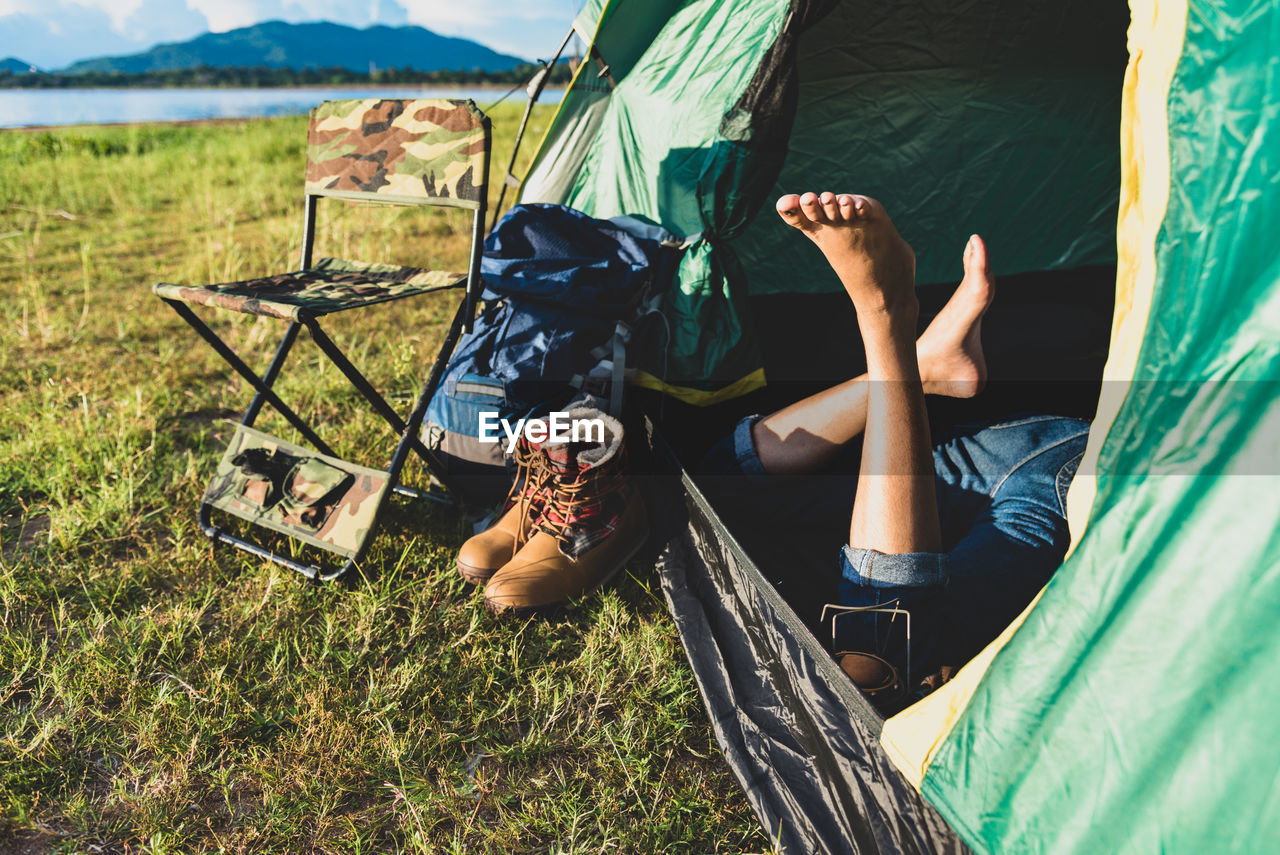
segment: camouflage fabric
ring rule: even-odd
[[[386,489],[388,474],[313,452],[239,424],[203,499],[215,508],[318,547],[348,557],[355,556],[367,538]]]
[[[326,101],[312,111],[308,136],[306,192],[321,195],[371,194],[389,201],[449,200],[477,203],[482,197],[486,180],[486,155],[489,137],[485,119],[470,101],[438,100],[363,100]]]
[[[194,287],[165,283],[156,284],[152,290],[160,297],[185,302],[292,320],[302,320],[305,314],[315,317],[339,311],[398,299],[463,284],[466,280],[466,274],[324,258],[307,270],[236,282]]]

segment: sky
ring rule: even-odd
[[[271,19],[295,22],[325,20],[357,27],[415,24],[443,35],[472,39],[501,52],[528,59],[550,58],[567,32],[582,0],[0,0],[0,59],[12,56],[46,69],[56,69],[83,58],[139,52],[159,42],[183,41],[206,31],[222,32]]]

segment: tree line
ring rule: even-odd
[[[207,88],[261,88],[303,86],[390,85],[503,85],[512,86],[529,80],[540,66],[532,64],[523,64],[503,71],[453,70],[422,71],[410,68],[391,68],[362,72],[340,67],[294,69],[290,68],[248,67],[216,67],[204,65],[192,68],[160,70],[136,73],[89,71],[72,74],[54,72],[20,73],[0,69],[0,88],[127,88],[131,87],[164,88],[192,87]],[[549,83],[566,85],[572,76],[569,63],[561,60],[551,72]]]

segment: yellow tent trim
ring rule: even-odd
[[[881,742],[891,760],[916,789],[920,791],[925,773],[936,752],[967,705],[976,687],[993,659],[1018,629],[1039,600],[1038,596],[1004,631],[999,637],[960,670],[953,679],[923,700],[909,707],[887,721],[881,736]]]
[[[1131,0],[1130,59],[1125,76],[1122,108],[1121,159],[1122,169],[1117,238],[1117,288],[1109,355],[1104,371],[1101,396],[1084,458],[1068,494],[1067,508],[1072,540],[1068,555],[1075,550],[1087,526],[1096,493],[1096,469],[1100,450],[1128,393],[1147,326],[1156,275],[1155,243],[1166,212],[1170,189],[1170,160],[1167,106],[1170,86],[1183,46],[1187,13],[1187,0]]]
[[[1131,0],[1131,23],[1128,42],[1130,57],[1123,85],[1121,155],[1122,172],[1117,233],[1118,254],[1116,300],[1110,347],[1098,409],[1090,434],[1085,456],[1068,494],[1068,515],[1073,551],[1083,535],[1096,493],[1096,467],[1100,450],[1129,389],[1148,321],[1156,273],[1155,244],[1169,198],[1170,166],[1167,102],[1171,82],[1182,51],[1187,19],[1187,0]],[[941,689],[886,722],[880,742],[896,766],[918,791],[938,749],[947,739],[992,661],[1018,630],[1039,599],[1039,595],[1003,633]]]
[[[638,387],[660,391],[682,402],[699,406],[711,406],[750,393],[766,385],[765,371],[761,368],[717,390],[707,391],[669,384],[644,371],[636,371],[635,375],[629,380],[630,384]]]

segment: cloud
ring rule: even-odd
[[[5,45],[4,55],[12,55],[46,69],[56,69],[85,56],[135,52],[141,45],[119,34],[111,17],[100,8],[88,7],[62,0],[43,0],[36,14],[23,9],[0,15],[0,44]]]
[[[521,0],[517,2],[502,0],[402,0],[410,22],[442,34],[473,39],[502,52],[528,59],[551,56],[569,29],[581,4],[580,0]]]
[[[158,42],[185,40],[208,30],[208,22],[203,14],[188,7],[185,0],[0,0],[0,44],[14,47],[5,49],[42,68],[56,69],[83,58],[139,52]]]
[[[363,28],[376,24],[398,26],[409,22],[405,8],[395,0],[288,0],[189,0],[193,6],[206,16],[213,31],[220,32],[270,20],[297,22],[323,20]]]
[[[266,20],[284,20],[288,19],[284,4],[278,0],[191,0],[193,7],[207,18],[210,31],[221,32],[247,26]]]
[[[126,37],[138,43],[141,50],[158,42],[184,41],[207,31],[209,25],[206,16],[200,12],[187,6],[182,0],[143,0],[119,24],[118,31]]]

